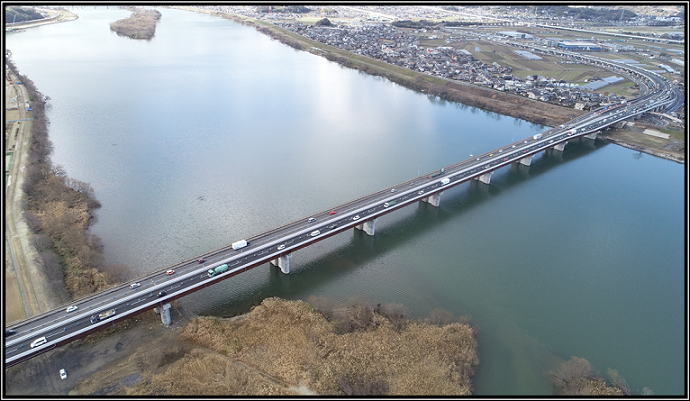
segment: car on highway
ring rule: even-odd
[[[66,308],[66,312],[68,313],[78,310],[78,307],[73,305],[70,306]]]
[[[355,216],[351,219],[354,221],[359,219],[361,217],[358,215]]]
[[[140,287],[141,284],[139,283],[134,283],[130,285],[131,290],[132,289],[136,289],[136,288]]]
[[[207,261],[203,258],[201,258],[197,260],[199,264],[202,264],[206,262]]]
[[[67,378],[67,375],[65,369],[60,369],[59,372],[60,378],[63,380]]]
[[[167,270],[165,274],[168,275],[173,275],[175,272],[175,270],[174,270],[170,269],[172,270]]]
[[[390,193],[391,192],[392,193],[396,192],[396,189],[391,189]]]
[[[277,250],[281,250],[285,248],[285,244],[282,244],[278,246],[277,249]]]
[[[311,223],[316,221],[316,219],[314,218],[309,218],[308,221],[308,223]]]
[[[424,192],[424,190],[421,190],[417,193],[419,194],[423,194]]]
[[[16,332],[16,331],[11,329],[7,329],[5,333],[6,337],[9,337],[17,333]]]
[[[164,296],[167,295],[167,292],[163,290],[159,291],[157,298],[158,296],[159,298]]]
[[[333,224],[328,227],[329,229],[333,229],[338,227],[338,225],[339,224],[335,223]]]
[[[42,337],[33,341],[30,345],[31,348],[34,348],[41,345],[46,343],[47,341],[46,337]]]
[[[329,212],[329,215],[335,215],[336,213],[336,211],[333,211]]]
[[[309,234],[313,237],[317,236],[321,233],[320,232],[319,230],[316,230],[312,232]]]
[[[504,158],[503,162],[504,161],[508,161],[508,158]]]

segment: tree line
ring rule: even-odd
[[[38,255],[35,262],[48,281],[53,301],[58,304],[108,288],[130,277],[130,268],[122,265],[105,265],[103,259],[103,245],[99,236],[87,232],[94,221],[96,210],[101,207],[90,184],[68,177],[63,166],[53,164],[50,156],[54,146],[49,138],[44,104],[50,99],[40,93],[31,79],[20,74],[10,58],[4,61],[22,81],[29,94],[29,103],[33,110],[25,177],[22,186],[24,194],[22,205],[24,219],[32,233],[30,240]]]

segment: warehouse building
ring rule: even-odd
[[[563,41],[558,44],[558,46],[566,50],[592,51],[601,51],[601,47],[596,44],[588,42],[573,42]]]
[[[512,31],[501,31],[503,32],[499,32],[499,34],[515,39],[519,39],[532,38],[532,35],[531,35],[524,33]]]

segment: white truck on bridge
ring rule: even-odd
[[[248,244],[246,240],[241,240],[239,241],[233,242],[232,245],[233,250],[237,250],[246,247],[247,245]]]

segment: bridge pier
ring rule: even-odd
[[[436,207],[439,207],[440,203],[440,198],[443,193],[444,192],[438,192],[434,194],[433,194],[428,197],[422,199],[421,201],[426,202]]]
[[[169,326],[171,323],[171,319],[170,310],[171,306],[170,303],[165,303],[167,304],[164,304],[160,307],[155,307],[154,309],[155,313],[159,314],[161,315],[161,319],[164,325]]]
[[[563,152],[562,151],[564,150],[565,146],[568,142],[569,141],[567,141],[554,145],[553,149],[557,151]]]
[[[490,180],[491,176],[493,173],[493,171],[486,173],[474,178],[475,180],[479,180],[479,181],[488,185],[490,184]]]
[[[597,134],[601,132],[602,131],[598,131],[591,133],[583,136],[583,137],[588,139],[595,140],[597,136]]]
[[[534,155],[530,155],[519,160],[518,163],[519,163],[526,166],[530,166],[531,164],[531,160],[533,159]]]
[[[290,261],[291,254],[286,254],[288,255],[281,256],[276,259],[271,260],[270,263],[280,268],[281,272],[285,274],[289,274],[290,272],[289,259]]]
[[[374,236],[375,232],[375,225],[378,218],[372,220],[366,221],[361,224],[355,226],[356,229],[362,230],[371,236]]]

